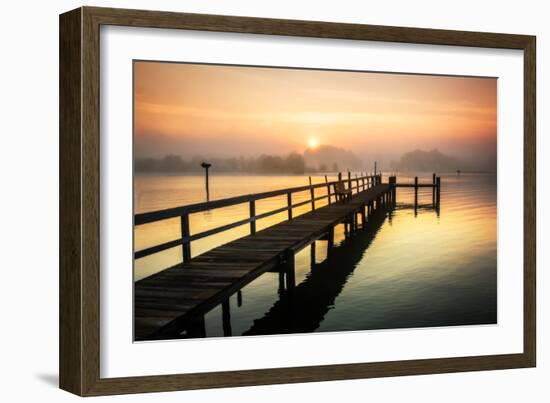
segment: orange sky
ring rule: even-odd
[[[354,151],[358,155],[386,155],[392,158],[410,150],[439,148],[443,152],[458,155],[480,152],[496,153],[497,79],[415,75],[241,67],[148,62],[135,62],[135,144],[137,157],[171,154],[213,156],[246,156],[264,153],[283,154],[293,151],[302,152],[310,142],[333,145]]]

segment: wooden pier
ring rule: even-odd
[[[346,177],[330,183],[325,176],[325,183],[306,186],[242,196],[135,215],[134,222],[136,226],[167,219],[180,218],[181,238],[135,252],[134,258],[139,259],[175,247],[182,247],[183,262],[137,282],[134,287],[134,340],[152,340],[178,337],[184,329],[188,337],[205,337],[204,314],[221,303],[225,335],[231,334],[229,297],[262,274],[268,271],[278,270],[287,291],[295,288],[295,253],[321,239],[327,240],[329,257],[334,243],[334,226],[344,223],[346,234],[368,225],[370,216],[381,207],[395,204],[397,187],[411,186],[408,184],[397,184],[395,176],[388,177],[388,183],[382,183],[382,175],[364,175],[352,177],[350,173]],[[249,218],[191,235],[189,228],[189,214],[236,205],[249,203]],[[191,257],[191,243],[196,240],[246,224],[250,225],[250,235],[227,243],[195,257]],[[286,206],[261,214],[256,214],[256,201],[285,195],[287,201]],[[256,222],[261,219],[287,211],[287,220],[256,232]],[[440,179],[434,176],[433,184],[419,184],[417,178],[413,185],[417,193],[419,188],[428,186],[433,189],[433,200],[439,202]],[[312,210],[297,217],[293,217],[293,209],[310,203]],[[309,199],[296,203],[292,201],[294,194],[307,191],[311,194]],[[352,196],[343,198],[337,190],[342,186],[342,181]],[[316,201],[327,200],[326,206],[316,207]],[[315,195],[321,189],[326,189],[325,195]]]

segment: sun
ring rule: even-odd
[[[308,140],[308,146],[310,149],[314,149],[318,147],[319,146],[319,142],[317,138],[313,137],[310,137]]]

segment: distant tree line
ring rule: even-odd
[[[211,171],[216,172],[250,173],[271,174],[302,174],[315,170],[306,166],[303,156],[297,153],[291,153],[285,156],[261,155],[257,157],[219,158],[202,158],[198,156],[193,157],[187,160],[177,155],[168,155],[162,158],[140,158],[135,160],[134,168],[136,172],[190,173],[202,172],[201,162],[206,161],[212,164]]]

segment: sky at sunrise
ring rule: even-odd
[[[148,62],[134,62],[135,100],[135,157],[161,157],[167,154],[176,154],[184,156],[229,157],[287,154],[294,151],[299,152],[325,144],[352,150],[358,156],[374,155],[395,158],[405,152],[417,149],[430,150],[436,148],[451,155],[470,156],[496,153],[497,108],[497,79],[479,78],[291,69]]]

